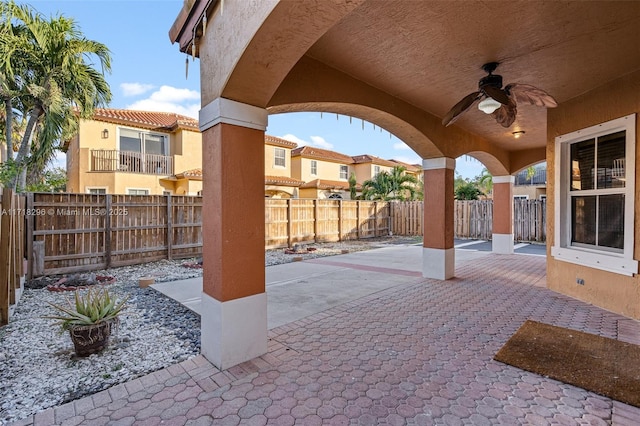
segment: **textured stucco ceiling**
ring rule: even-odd
[[[569,2],[537,1],[515,2],[389,1],[371,0],[358,7],[319,39],[307,53],[310,57],[432,114],[441,118],[460,98],[477,89],[478,80],[485,75],[480,66],[487,62],[496,61],[501,63],[496,73],[503,76],[505,84],[514,82],[530,84],[542,88],[562,102],[640,68],[640,2]],[[507,151],[540,147],[546,144],[546,109],[537,107],[521,106],[515,123],[507,130],[476,108],[467,112],[456,124],[469,132],[482,136]],[[516,130],[526,130],[526,136],[515,140],[511,134]]]
[[[589,1],[539,0],[516,1],[346,0],[229,1],[222,15],[220,1],[195,0],[172,29],[172,37],[186,47],[192,43],[190,34],[195,34],[201,61],[202,100],[205,104],[220,97],[267,109],[272,113],[295,111],[327,111],[350,115],[373,122],[398,136],[423,158],[452,157],[470,153],[481,160],[495,174],[511,173],[545,158],[548,139],[556,135],[547,131],[547,109],[519,104],[516,121],[506,129],[473,106],[447,129],[440,123],[448,110],[466,95],[477,90],[478,80],[486,75],[481,66],[488,62],[501,62],[495,74],[503,75],[504,84],[517,83],[533,85],[548,92],[562,105],[586,93],[640,70],[640,1]],[[199,11],[208,10],[203,4],[210,4],[208,30],[199,36],[197,21]],[[513,131],[526,131],[522,138],[514,139]]]

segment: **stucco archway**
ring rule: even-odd
[[[211,316],[202,323],[231,324],[220,337],[224,353],[216,353],[223,368],[266,350],[266,332],[260,323],[264,302],[264,270],[260,264],[263,191],[263,176],[254,170],[241,170],[247,160],[261,165],[267,109],[305,105],[357,106],[353,113],[392,131],[424,158],[425,182],[437,191],[426,195],[435,204],[430,219],[438,231],[425,238],[425,249],[434,249],[444,277],[449,276],[450,223],[446,222],[452,204],[453,159],[469,152],[481,158],[493,173],[510,180],[514,172],[544,158],[548,141],[561,126],[548,130],[545,109],[519,104],[515,122],[507,130],[490,117],[472,108],[451,127],[442,127],[441,119],[452,105],[477,88],[483,62],[498,61],[505,81],[532,84],[553,94],[561,105],[606,83],[640,70],[640,56],[628,54],[637,50],[637,27],[640,8],[636,2],[488,2],[480,1],[450,2],[431,1],[417,2],[360,0],[230,2],[197,0],[188,3],[172,30],[171,39],[179,42],[182,50],[201,57],[202,110],[200,124],[203,131],[205,182],[205,203],[210,203],[206,220],[205,256],[212,260],[205,269],[205,293],[211,296]],[[233,317],[238,311],[258,313],[253,318]],[[526,129],[526,137],[515,142],[513,132]],[[252,194],[250,200],[238,200],[236,193]],[[234,256],[242,253],[245,261],[241,268]],[[516,20],[512,17],[525,15],[528,19]],[[243,335],[242,342],[229,337]],[[565,119],[560,111],[556,122]]]

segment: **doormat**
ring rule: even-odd
[[[528,320],[518,330],[498,352],[495,356],[495,360],[585,389],[640,408],[640,346],[600,336]]]

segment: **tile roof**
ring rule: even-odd
[[[120,109],[98,108],[94,110],[93,120],[119,124],[129,124],[141,128],[157,130],[172,131],[179,129],[183,129],[199,131],[199,123],[197,119],[174,113],[165,112],[143,111]]]
[[[273,185],[290,186],[297,187],[303,184],[303,181],[285,176],[271,176],[265,175],[265,185]],[[203,175],[201,168],[197,168],[189,170],[174,175],[175,179],[201,180]]]
[[[289,186],[298,187],[300,186],[305,182],[297,179],[284,176],[271,176],[265,175],[265,185],[274,185]]]
[[[370,163],[384,166],[393,167],[399,165],[392,161],[383,159],[369,154],[365,154],[363,155],[353,156],[353,162],[356,164]]]
[[[328,189],[337,189],[349,191],[349,184],[348,182],[317,179],[314,180],[307,182],[300,186],[300,188],[305,188]],[[360,190],[362,185],[356,184],[356,189]]]
[[[186,171],[179,173],[174,176],[177,178],[183,178],[197,180],[201,180],[203,176],[202,169],[200,168],[196,168],[194,169],[186,170]]]
[[[388,160],[395,163],[400,166],[405,167],[406,170],[410,172],[421,172],[423,168],[419,165],[415,164],[410,164],[397,160],[393,159]]]
[[[297,143],[273,136],[265,134],[265,144],[275,146],[294,149],[298,147]]]
[[[299,156],[309,158],[317,159],[345,164],[352,164],[354,159],[350,156],[333,151],[321,149],[316,147],[303,146],[293,150],[291,154],[292,157]]]

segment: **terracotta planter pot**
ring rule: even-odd
[[[74,345],[76,355],[79,357],[85,357],[103,350],[108,344],[113,321],[100,322],[102,323],[83,326],[75,326],[70,328],[69,332]]]

